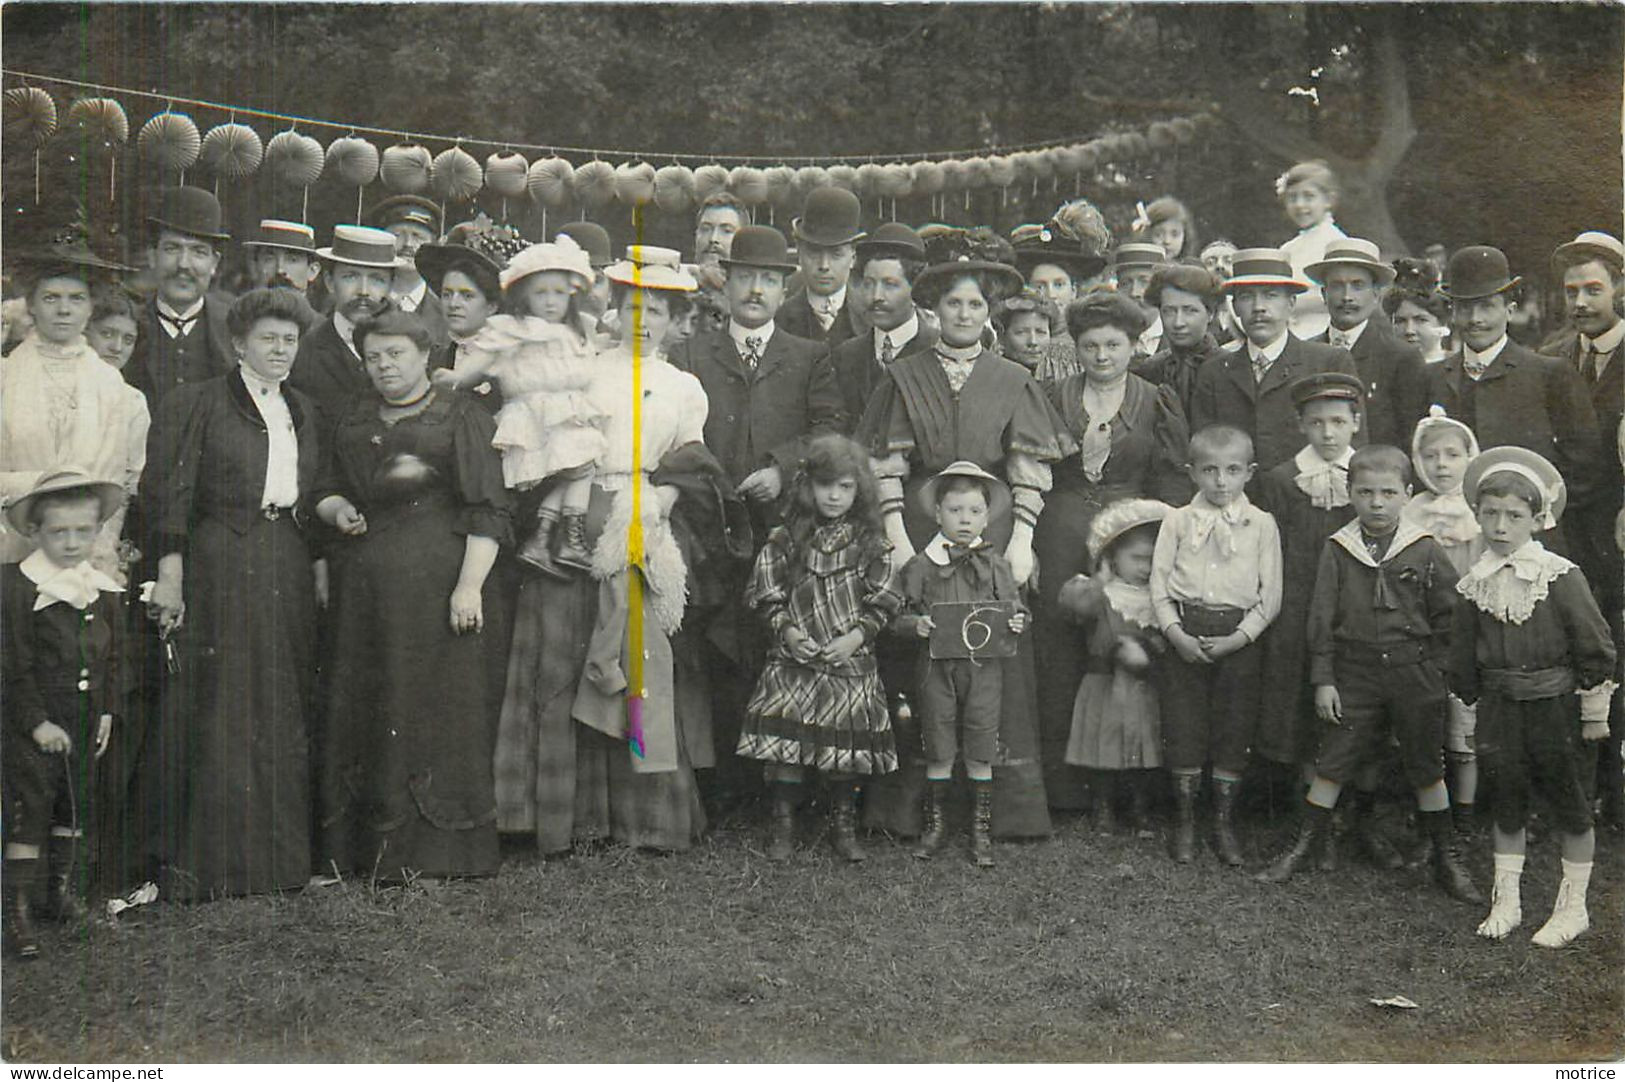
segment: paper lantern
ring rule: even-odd
[[[315,139],[289,129],[274,136],[265,145],[263,167],[274,180],[296,187],[308,187],[320,177],[325,160],[325,155],[320,145]]]
[[[674,164],[657,169],[654,176],[654,202],[662,211],[675,214],[686,212],[695,203],[695,179],[693,171],[685,166]]]
[[[1170,123],[1163,121],[1151,123],[1146,134],[1147,141],[1153,150],[1162,151],[1168,150],[1176,146],[1178,141],[1173,127]]]
[[[459,146],[454,146],[436,155],[432,162],[430,180],[431,190],[444,201],[462,202],[472,200],[479,192],[484,182],[483,172],[477,160]]]
[[[326,153],[326,174],[348,186],[360,188],[370,183],[379,175],[380,157],[377,147],[365,139],[351,135],[334,140],[329,146]]]
[[[950,159],[941,163],[944,179],[943,191],[954,192],[962,190],[966,187],[968,178],[965,170],[964,163],[956,159]]]
[[[575,171],[573,185],[577,199],[588,208],[597,209],[606,205],[615,197],[615,170],[606,162],[595,159],[584,164]]]
[[[259,168],[264,155],[264,148],[259,136],[251,127],[230,121],[212,128],[203,138],[199,159],[202,165],[223,179],[240,179],[251,175]]]
[[[1082,145],[1081,149],[1085,160],[1093,159],[1086,168],[1093,168],[1100,165],[1109,163],[1114,155],[1114,145],[1109,137],[1093,139]]]
[[[1178,117],[1168,123],[1178,145],[1188,145],[1193,142],[1197,135],[1197,126],[1189,117]]]
[[[914,193],[933,197],[945,189],[945,177],[942,165],[936,162],[926,161],[914,162],[911,168]]]
[[[914,185],[912,172],[908,166],[901,163],[890,163],[881,167],[881,174],[877,184],[877,191],[880,196],[892,199],[905,198],[913,192]]]
[[[984,187],[990,182],[990,164],[987,158],[980,156],[975,156],[963,162],[964,176],[964,186],[969,189],[974,189]]]
[[[1085,172],[1092,171],[1100,162],[1100,150],[1093,141],[1073,148],[1078,166],[1077,172]]]
[[[1145,135],[1138,132],[1133,132],[1124,134],[1121,139],[1125,154],[1132,159],[1140,159],[1149,155],[1151,150],[1150,142]]]
[[[115,100],[103,97],[78,99],[70,108],[68,116],[69,123],[80,128],[93,143],[101,147],[112,148],[121,146],[127,142],[129,133],[128,118],[122,106]]]
[[[1215,112],[1204,112],[1190,117],[1198,132],[1207,131],[1217,126],[1221,120]]]
[[[767,190],[767,201],[780,207],[792,205],[795,198],[795,171],[786,166],[769,167],[764,173]]]
[[[526,190],[528,163],[523,155],[512,151],[503,151],[491,154],[485,161],[484,174],[486,188],[504,198],[513,198],[524,194]]]
[[[17,87],[4,92],[3,119],[4,138],[8,142],[14,141],[30,149],[40,147],[56,131],[58,120],[57,107],[49,93],[37,87]]]
[[[527,189],[532,199],[546,208],[557,209],[564,207],[571,201],[574,169],[567,160],[557,157],[550,157],[532,162],[527,175]]]
[[[696,201],[702,203],[712,195],[725,190],[728,182],[728,171],[723,167],[714,163],[701,166],[694,171],[694,187]]]
[[[139,152],[164,169],[178,172],[189,168],[197,161],[201,147],[201,136],[193,120],[184,114],[166,112],[152,117],[141,127],[137,142]]]
[[[857,171],[855,167],[843,163],[830,167],[828,171],[830,184],[851,191],[855,191],[857,186]]]
[[[880,196],[879,188],[881,179],[883,175],[883,167],[876,163],[868,162],[857,167],[855,176],[854,191],[862,198],[874,198]]]
[[[828,186],[830,182],[828,171],[820,166],[808,165],[796,170],[795,186],[800,197],[804,200],[807,195],[820,188]]]
[[[645,161],[634,163],[623,163],[615,168],[615,196],[618,201],[629,206],[645,206],[653,200],[654,194],[655,169]]]
[[[1017,168],[1013,159],[1005,155],[999,155],[988,158],[988,174],[990,183],[995,187],[1006,188],[1013,184],[1017,178]]]
[[[427,189],[432,175],[433,161],[428,149],[416,144],[396,144],[385,149],[381,155],[380,178],[391,191],[403,194],[419,194]]]
[[[765,174],[760,168],[746,165],[737,167],[729,173],[729,189],[745,206],[755,206],[767,201],[768,189]]]

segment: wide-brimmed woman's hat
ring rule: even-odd
[[[405,259],[397,256],[395,236],[383,230],[352,224],[334,225],[332,246],[316,249],[318,257],[331,263],[392,270],[410,265]]]
[[[1051,224],[1028,223],[1014,227],[1010,235],[1016,265],[1024,276],[1030,275],[1034,268],[1042,264],[1052,264],[1060,267],[1076,280],[1092,278],[1106,268],[1108,260],[1102,254],[1086,251],[1080,243],[1064,236]]]
[[[1541,514],[1535,517],[1541,529],[1552,529],[1560,520],[1566,506],[1566,486],[1560,473],[1552,463],[1538,453],[1521,447],[1506,445],[1483,451],[1468,464],[1463,481],[1463,494],[1470,505],[1477,507],[1479,490],[1487,479],[1498,473],[1513,473],[1530,482],[1541,493],[1544,506]]]
[[[916,296],[928,297],[959,275],[985,273],[1004,286],[1004,292],[998,296],[986,298],[991,305],[1009,295],[1020,291],[1026,281],[1014,265],[1014,251],[1009,243],[985,227],[965,228],[937,225],[924,228],[921,233],[930,263],[915,280],[914,289]]]
[[[1490,246],[1479,245],[1462,248],[1452,255],[1447,265],[1441,292],[1452,301],[1467,301],[1484,298],[1507,292],[1522,283],[1521,277],[1511,276],[1506,256],[1500,249]]]
[[[1115,541],[1130,531],[1142,526],[1163,521],[1173,508],[1162,501],[1148,498],[1130,498],[1113,502],[1099,512],[1091,523],[1087,541],[1088,550],[1092,561],[1097,565]]]
[[[1361,238],[1345,237],[1333,241],[1328,244],[1322,259],[1308,266],[1304,272],[1315,282],[1322,283],[1327,270],[1334,266],[1350,266],[1369,271],[1379,286],[1392,283],[1395,277],[1395,269],[1381,260],[1379,247],[1374,243]]]
[[[78,229],[69,228],[54,234],[43,244],[30,247],[22,247],[7,253],[7,260],[23,266],[42,269],[57,268],[81,268],[85,270],[111,273],[135,273],[135,268],[102,257],[91,249],[88,238]]]
[[[1000,521],[1009,511],[1012,505],[1011,491],[1005,482],[973,462],[962,460],[951,463],[922,486],[918,495],[918,505],[930,518],[936,514],[937,492],[942,483],[954,477],[974,478],[985,483],[989,498],[988,523]]]
[[[1301,293],[1312,287],[1297,277],[1285,253],[1276,248],[1249,248],[1236,251],[1232,261],[1232,276],[1220,284],[1220,293],[1227,293],[1239,287],[1252,286],[1279,286]]]
[[[99,522],[105,522],[123,506],[124,489],[116,483],[95,478],[78,468],[69,466],[45,473],[28,492],[5,506],[5,515],[8,525],[19,534],[29,533],[31,510],[36,500],[47,495],[82,489],[99,500]]]
[[[1561,245],[1554,251],[1553,266],[1560,269],[1593,260],[1599,260],[1617,272],[1625,267],[1625,245],[1619,239],[1603,231],[1588,231],[1580,233],[1574,240]]]
[[[500,279],[501,272],[512,257],[529,246],[529,242],[510,225],[497,225],[482,215],[474,220],[460,223],[449,232],[445,242],[421,245],[415,254],[414,261],[420,275],[429,285],[430,290],[437,293],[442,289],[445,274],[458,262],[471,262],[488,270],[492,278]]]
[[[317,248],[315,230],[305,223],[276,219],[264,219],[259,222],[257,233],[253,237],[240,242],[244,248],[267,248],[297,251],[315,257]]]
[[[682,270],[680,253],[673,249],[644,245],[628,245],[624,259],[607,267],[604,273],[612,282],[641,289],[661,291],[691,293],[698,289],[697,281]]]
[[[500,273],[500,284],[505,291],[521,280],[535,274],[549,271],[563,273],[569,276],[577,292],[583,292],[591,288],[594,275],[586,251],[567,236],[561,236],[553,242],[530,245],[513,256]]]
[[[789,259],[786,237],[775,228],[761,225],[747,225],[739,229],[733,236],[728,257],[718,260],[723,267],[737,266],[778,270],[790,273],[798,269],[798,265]]]
[[[799,241],[827,247],[856,242],[864,235],[861,225],[861,204],[857,195],[845,189],[836,187],[824,187],[813,190],[806,198],[802,215],[792,220],[792,231]]]
[[[222,208],[217,198],[209,191],[191,186],[179,186],[163,189],[159,195],[157,211],[146,218],[147,223],[156,230],[165,230],[213,241],[229,241],[230,235],[222,229]]]

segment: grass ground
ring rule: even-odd
[[[998,869],[978,872],[958,852],[926,864],[882,838],[864,867],[839,866],[805,820],[806,846],[784,867],[763,860],[754,823],[726,822],[690,855],[660,856],[612,848],[547,862],[519,850],[494,880],[377,888],[359,880],[291,895],[151,909],[48,941],[48,960],[4,966],[3,1054],[11,1061],[1144,1061],[1583,1061],[1619,1056],[1623,1044],[1620,843],[1603,839],[1591,893],[1592,931],[1563,951],[1528,944],[1555,897],[1558,859],[1550,839],[1534,847],[1524,881],[1525,927],[1500,945],[1473,936],[1480,911],[1451,901],[1415,877],[1354,865],[1269,888],[1202,855],[1193,866],[1173,866],[1157,840],[1092,834],[1085,820],[1062,818],[1053,841],[998,846]],[[1256,864],[1285,839],[1286,827],[1249,823],[1247,843]],[[1377,1009],[1367,999],[1399,993],[1421,1005],[1414,1012]],[[1470,865],[1481,887],[1489,884],[1488,842],[1475,844]]]

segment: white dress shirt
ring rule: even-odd
[[[906,322],[888,331],[877,328],[873,330],[874,342],[874,355],[877,360],[884,356],[886,342],[890,341],[892,360],[900,356],[904,347],[919,335],[920,325],[917,313],[912,313]]]
[[[750,351],[746,344],[747,338],[759,339],[760,344],[758,359],[765,354],[776,327],[775,321],[770,320],[758,328],[747,328],[730,318],[729,333],[741,359],[748,358]]]
[[[1476,352],[1462,342],[1463,370],[1468,376],[1476,381],[1480,378],[1483,372],[1503,351],[1508,341],[1508,337],[1504,334],[1494,343],[1483,352]]]
[[[1263,377],[1280,357],[1286,347],[1290,331],[1284,331],[1279,337],[1261,348],[1248,339],[1247,344],[1247,353],[1253,369],[1255,380],[1261,382]]]
[[[298,475],[298,445],[295,427],[279,381],[268,380],[254,371],[246,363],[239,366],[240,375],[267,429],[269,440],[267,464],[261,503],[262,507],[288,508],[294,506],[299,498]]]
[[[391,293],[391,299],[403,312],[415,313],[422,304],[427,294],[427,282],[421,279],[413,289],[403,293]]]
[[[809,305],[822,328],[827,332],[844,304],[847,288],[844,284],[839,290],[823,298],[808,292]]]
[[[1581,359],[1585,359],[1588,350],[1598,354],[1595,364],[1599,366],[1595,374],[1599,378],[1606,367],[1611,354],[1618,349],[1625,338],[1625,320],[1620,320],[1607,332],[1595,338],[1580,335]]]
[[[362,360],[353,342],[353,336],[356,325],[336,310],[332,316],[334,327],[344,345],[357,360]]]
[[[1335,347],[1351,351],[1369,324],[1369,318],[1347,330],[1338,330],[1335,326],[1329,327],[1329,343]]]
[[[201,318],[205,304],[204,298],[200,297],[184,312],[178,312],[161,298],[156,299],[155,304],[161,318],[159,322],[170,338],[178,338],[182,336],[182,330],[172,320],[189,324]],[[191,326],[185,329],[190,332]]]

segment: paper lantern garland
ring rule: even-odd
[[[615,196],[615,181],[614,168],[604,161],[595,159],[584,164],[575,170],[574,187],[577,199],[588,209],[598,209],[608,204]]]
[[[663,211],[674,214],[686,213],[695,203],[695,179],[693,171],[685,166],[675,164],[663,167],[656,171],[654,181],[654,202]]]
[[[477,160],[459,146],[454,146],[435,156],[431,164],[430,185],[434,194],[444,201],[465,202],[472,200],[480,191],[484,183],[484,173]]]
[[[348,186],[362,188],[377,178],[380,166],[380,155],[377,147],[365,139],[351,135],[334,140],[327,149],[325,171],[327,175]]]
[[[179,173],[196,164],[201,148],[201,136],[194,122],[184,114],[166,112],[154,116],[145,123],[138,134],[137,145],[139,152],[163,170]]]
[[[251,176],[259,167],[264,157],[264,147],[257,133],[247,125],[231,122],[214,127],[205,134],[200,150],[200,163],[221,179],[233,180]]]
[[[415,144],[398,144],[386,148],[381,155],[380,178],[392,192],[403,194],[420,194],[428,188],[434,163],[427,148]]]
[[[523,155],[513,151],[501,151],[492,154],[486,159],[484,173],[486,188],[505,199],[521,196],[526,193],[528,163]]]
[[[546,209],[560,209],[571,201],[574,170],[570,163],[564,159],[555,156],[534,161],[528,170],[527,189],[533,200]]]
[[[54,100],[49,93],[38,87],[15,87],[4,92],[3,129],[5,141],[18,143],[33,150],[41,146],[57,131],[58,113]]]
[[[91,142],[93,149],[116,149],[128,142],[129,124],[124,108],[114,99],[103,97],[78,99],[69,109],[68,122],[83,132]]]
[[[694,190],[696,202],[702,203],[711,196],[726,189],[728,180],[728,171],[722,166],[713,163],[704,165],[694,170]]]
[[[729,172],[729,189],[744,205],[753,207],[767,201],[768,187],[764,171],[753,166],[740,166]]]
[[[638,207],[646,206],[653,200],[655,187],[655,169],[646,162],[625,162],[615,168],[614,187],[616,199],[624,205]]]
[[[289,129],[274,136],[266,143],[262,168],[276,181],[298,188],[308,187],[319,179],[325,163],[325,155],[320,145],[314,138]]]

